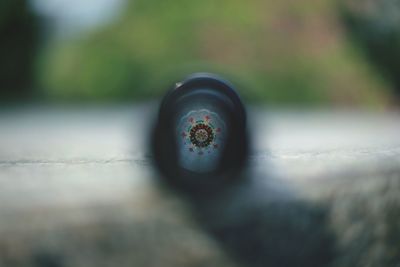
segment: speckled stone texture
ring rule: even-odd
[[[79,108],[30,107],[0,111],[0,266],[86,267],[117,266],[197,267],[202,266],[304,266],[365,267],[400,266],[400,114],[394,113],[379,114],[349,111],[271,111],[255,108],[250,110],[250,129],[253,136],[253,147],[249,160],[249,166],[241,180],[216,194],[193,197],[184,196],[161,182],[153,168],[147,148],[147,135],[157,106],[144,105],[133,107],[101,107]]]

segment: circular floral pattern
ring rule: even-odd
[[[205,172],[213,170],[218,164],[224,147],[226,135],[226,127],[222,118],[215,112],[205,109],[201,109],[199,110],[193,110],[181,117],[178,123],[176,132],[178,139],[179,164],[184,168],[191,171],[200,172]]]
[[[214,139],[214,135],[213,130],[210,126],[203,123],[198,123],[191,128],[190,133],[190,140],[193,145],[201,148],[208,147]]]

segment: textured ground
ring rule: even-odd
[[[321,111],[304,112],[252,110],[250,114],[254,148],[249,159],[249,168],[242,183],[221,193],[222,197],[207,199],[204,205],[195,205],[160,184],[151,166],[151,155],[146,152],[149,123],[154,116],[154,105],[136,107],[46,108],[31,107],[0,111],[0,266],[98,266],[313,266],[400,266],[400,113],[380,114],[346,111],[335,112]]]

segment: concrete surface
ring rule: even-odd
[[[244,177],[251,182],[229,191],[224,198],[213,198],[217,203],[204,202],[217,208],[198,208],[185,198],[161,185],[151,165],[151,156],[147,151],[148,128],[156,110],[154,104],[134,107],[56,107],[28,107],[11,110],[3,110],[0,114],[0,266],[164,266],[312,266],[314,262],[318,266],[400,266],[400,113],[383,114],[349,111],[269,111],[255,108],[250,112],[253,149],[249,159],[249,169]],[[297,223],[281,229],[279,225],[269,224],[278,218],[285,224],[292,220]],[[325,218],[316,220],[314,210],[322,211]],[[243,246],[256,246],[254,253],[243,250]],[[314,231],[315,240],[307,244],[307,239]],[[257,231],[246,223],[257,221]],[[329,232],[329,241],[318,231]],[[280,206],[288,200],[293,204]],[[275,236],[270,233],[283,230]],[[273,244],[282,240],[284,245]],[[274,240],[270,244],[261,240]],[[322,253],[317,249],[326,246]]]

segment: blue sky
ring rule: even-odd
[[[87,31],[108,23],[118,16],[123,7],[126,0],[31,0],[31,3],[35,11],[46,18],[48,22],[52,24],[50,28],[56,36],[68,36],[73,35]]]

